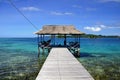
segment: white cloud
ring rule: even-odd
[[[99,27],[90,27],[88,26],[83,28],[94,32],[102,31],[101,30],[101,28]]]
[[[120,28],[120,27],[107,27],[110,28]]]
[[[120,0],[100,0],[100,2],[120,2]]]
[[[74,13],[66,12],[56,12],[54,11],[50,13],[53,15],[72,15]]]
[[[94,26],[90,26],[84,27],[84,29],[89,30],[94,32],[98,32],[107,27],[108,26],[102,25],[98,25]]]
[[[63,15],[63,13],[57,12],[51,12],[51,14],[56,15]]]
[[[95,11],[96,9],[97,8],[88,7],[84,7],[77,5],[73,5],[72,7],[74,8],[83,9],[87,11]]]
[[[63,14],[68,15],[72,15],[74,13],[66,12]]]
[[[31,7],[33,6],[29,7],[24,7],[20,8],[20,10],[25,11],[40,11],[40,9],[35,7]]]
[[[112,28],[117,29],[115,28],[119,29],[120,29],[120,27],[112,26],[100,25],[96,25],[94,26],[90,26],[84,27],[84,29],[95,32],[98,32],[104,29],[114,29]]]
[[[87,11],[95,11],[97,9],[95,8],[86,8]]]
[[[82,7],[78,5],[74,5],[71,7],[78,8],[82,8]]]
[[[99,27],[104,28],[108,27],[104,25],[99,25]]]

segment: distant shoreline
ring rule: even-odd
[[[104,35],[100,35],[88,34],[84,34],[86,35],[81,35],[82,38],[120,38],[120,36],[114,35],[107,35],[109,36]]]
[[[120,36],[116,35],[101,35],[89,34],[84,34],[79,36],[81,37],[79,38],[120,38]],[[74,38],[78,36],[75,35],[70,35],[66,37],[70,38]],[[64,38],[64,35],[58,35],[58,38]]]
[[[120,36],[116,35],[101,35],[89,34],[84,34],[79,36],[82,38],[120,38]],[[37,36],[33,37],[0,37],[1,38],[37,38]],[[58,38],[63,38],[65,36],[63,35],[57,35]],[[66,37],[69,37],[67,38],[72,37],[70,38],[75,37],[77,36],[72,35],[74,36],[70,35]]]

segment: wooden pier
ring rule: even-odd
[[[38,75],[36,79],[37,80],[94,80],[92,76],[89,73],[82,65],[71,53],[67,48],[52,48],[45,62]]]

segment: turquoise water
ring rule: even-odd
[[[96,80],[120,80],[120,38],[102,38],[98,39],[81,39],[81,57],[79,58],[78,59],[91,74],[95,79]]]
[[[97,56],[97,54],[100,55],[106,55],[107,53],[107,57],[109,55],[118,55],[116,56],[120,55],[120,39],[118,38],[100,38],[98,39],[81,39],[81,52],[84,53],[96,54]]]
[[[120,39],[118,38],[107,38],[93,39],[83,38],[79,41],[81,41],[81,47],[80,51],[81,57],[77,59],[88,69],[88,70],[96,80],[117,80],[120,76]],[[21,76],[25,73],[30,73],[35,71],[39,71],[38,65],[37,50],[37,39],[35,38],[0,38],[0,79],[4,78],[8,78],[9,79],[13,76]],[[104,76],[102,75],[107,75],[107,78],[101,79],[96,79]],[[74,39],[67,39],[68,41],[72,41]],[[112,77],[110,73],[111,73],[115,76]],[[57,41],[59,42],[62,41],[58,39]],[[97,76],[98,75],[100,76]]]
[[[37,45],[36,45],[37,43],[35,38],[1,38],[0,41],[0,79],[3,78],[8,78],[8,79],[12,77],[13,76],[20,76],[18,75],[22,76],[24,73],[28,73],[36,71],[38,69],[37,64],[36,66],[38,60],[37,57]]]

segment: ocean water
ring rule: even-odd
[[[37,70],[38,70],[37,61],[38,63],[37,52],[37,44],[36,46],[37,42],[35,41],[38,41],[34,38],[1,38],[0,41],[0,80],[3,79],[12,79],[12,77],[19,76],[23,76],[25,74],[33,72]]]
[[[100,38],[96,39],[81,39],[81,57],[79,58],[78,59],[90,73],[95,79],[96,80],[120,80],[120,38]]]
[[[80,41],[81,48],[80,49],[80,56],[81,57],[77,58],[85,67],[91,74],[95,79],[96,80],[119,80],[120,78],[120,38],[101,38],[93,39],[85,38],[81,38]],[[22,76],[25,74],[31,73],[39,71],[40,68],[39,67],[40,63],[38,58],[37,55],[37,39],[35,38],[0,38],[0,80],[4,79],[8,79],[9,80],[15,77],[16,76]],[[60,43],[63,40],[57,39],[56,41]],[[66,39],[69,41],[75,40],[73,39]],[[45,59],[47,55],[43,56],[40,58],[45,57]]]

